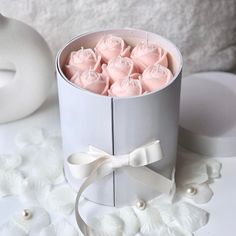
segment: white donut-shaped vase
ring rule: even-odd
[[[51,52],[47,44],[40,34],[26,24],[13,19],[6,18],[0,14],[0,70],[6,70],[15,71],[14,77],[6,83],[0,83],[0,123],[4,123],[22,118],[30,114],[40,107],[45,100],[50,90],[54,76],[54,64]]]

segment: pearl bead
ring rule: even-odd
[[[22,215],[25,220],[27,220],[31,219],[32,215],[32,214],[28,209],[25,209],[22,211]]]
[[[137,200],[136,207],[140,210],[144,210],[146,207],[146,203],[144,201],[140,200],[138,202]]]
[[[197,188],[193,187],[189,187],[189,189],[188,187],[186,191],[188,195],[193,196],[197,194]]]

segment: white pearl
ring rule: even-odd
[[[186,191],[188,195],[193,196],[197,194],[197,188],[193,187],[189,187],[189,189],[188,187]]]
[[[22,211],[22,215],[25,220],[27,220],[31,219],[32,215],[32,214],[28,209],[25,209]]]
[[[144,210],[146,207],[146,203],[144,201],[140,200],[138,202],[137,200],[136,207],[140,210]]]

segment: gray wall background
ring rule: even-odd
[[[188,74],[193,72],[214,70],[231,71],[235,71],[236,65],[236,0],[129,0],[85,0],[40,0],[36,1],[30,0],[0,0],[0,11],[3,15],[21,20],[36,28],[46,39],[55,55],[59,48],[70,39],[81,33],[93,30],[109,28],[118,28],[129,27],[138,28],[155,32],[164,36],[172,40],[180,49],[184,56],[184,73]]]

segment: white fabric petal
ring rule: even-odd
[[[43,208],[33,207],[32,208],[28,208],[28,210],[32,213],[32,217],[30,219],[26,220],[22,217],[22,212],[20,212],[16,213],[10,221],[11,222],[12,222],[22,229],[25,233],[29,234],[30,233],[37,233],[41,231],[41,229],[49,225],[50,223],[50,218],[48,214]]]
[[[34,205],[45,205],[45,202],[47,202],[47,200],[49,193],[51,189],[51,185],[50,184],[39,179],[29,178],[28,178],[24,180],[21,186],[21,189],[20,200],[29,204]]]
[[[57,234],[55,235],[60,236],[78,236],[80,235],[78,231],[75,228],[75,227],[70,224],[65,220],[62,220],[56,223],[56,230]]]
[[[220,177],[221,167],[222,167],[221,163],[220,163],[217,161],[211,158],[211,159],[209,158],[205,160],[207,167],[208,175],[210,179],[220,178],[218,177]]]
[[[205,182],[208,181],[209,178],[208,177],[207,168],[205,164],[201,162],[194,162],[192,163],[187,163],[180,165],[179,163],[178,166],[179,166],[177,170],[176,179],[177,186],[182,186],[187,185],[192,183],[196,184],[200,184]]]
[[[7,222],[7,223],[1,226],[0,229],[0,235],[3,236],[27,236],[27,233],[19,227],[13,223],[11,222]]]
[[[21,165],[22,159],[20,155],[18,154],[3,154],[1,155],[0,156],[0,169],[5,170],[12,170]]]
[[[63,170],[63,160],[60,153],[59,153],[48,146],[47,147],[37,146],[34,145],[27,148],[22,149],[21,152],[24,161],[22,167],[21,165],[21,170],[29,177],[44,179],[46,181],[48,181],[53,184],[57,184],[65,181]]]
[[[207,183],[205,183],[203,184],[197,185],[193,184],[190,186],[185,186],[185,188],[183,190],[184,197],[186,197],[192,199],[195,203],[200,204],[207,203],[212,198],[213,194],[213,192]],[[188,187],[192,187],[196,189],[197,190],[196,194],[191,196],[186,193]]]
[[[133,207],[133,208],[140,222],[141,228],[140,227],[140,232],[145,235],[146,234],[147,234],[154,230],[158,230],[163,226],[163,222],[160,214],[158,210],[157,209],[150,206],[147,206],[146,209],[142,210],[137,209],[139,208]]]
[[[29,174],[34,177],[44,179],[50,181],[51,183],[58,182],[57,180],[59,179],[64,182],[63,173],[63,160],[57,154],[57,153],[47,148],[44,148],[40,150],[40,151],[32,164],[34,164],[28,172]],[[43,162],[42,159],[46,159]]]
[[[15,195],[19,194],[23,181],[23,176],[20,172],[16,170],[12,170],[6,171],[0,170],[0,197],[3,197],[9,195]]]
[[[195,232],[206,224],[207,224],[209,218],[209,214],[205,211],[204,210],[197,207],[186,202],[180,202],[175,204],[174,204],[172,208],[172,213],[174,217],[175,217],[180,227],[182,227],[188,231],[193,232]]]
[[[62,153],[62,145],[61,138],[59,137],[47,137],[44,143],[44,146],[49,148],[49,149],[58,153],[58,154]]]
[[[75,228],[75,227],[70,224],[65,220],[60,220],[59,222],[52,224],[42,229],[39,235],[40,236],[77,236],[81,235],[82,236]]]
[[[48,199],[47,197],[49,208],[53,211],[68,215],[71,214],[74,209],[74,205],[76,197],[76,194],[69,185],[65,184],[67,185],[62,185],[54,188],[49,194]]]
[[[39,234],[39,236],[57,236],[55,228],[53,224],[51,224],[41,230]]]
[[[101,217],[94,219],[93,224],[92,222],[93,229],[95,229],[93,236],[123,236],[124,223],[123,222],[117,215],[113,214],[108,214]]]
[[[162,228],[160,232],[159,236],[193,236],[193,234],[192,233],[188,231],[183,228],[177,227],[168,227],[166,226]]]
[[[155,236],[153,235],[158,236],[193,236],[193,234],[182,228],[178,227],[172,227],[164,226],[159,230],[157,231],[153,231],[149,234],[144,235],[147,236]]]
[[[45,136],[43,130],[38,128],[32,128],[28,129],[19,133],[15,136],[15,144],[16,144],[18,148],[22,148],[28,145],[41,145],[44,140]]]
[[[136,215],[131,207],[123,207],[118,210],[117,215],[122,219],[124,223],[123,236],[132,236],[139,232],[140,227],[140,223]]]

